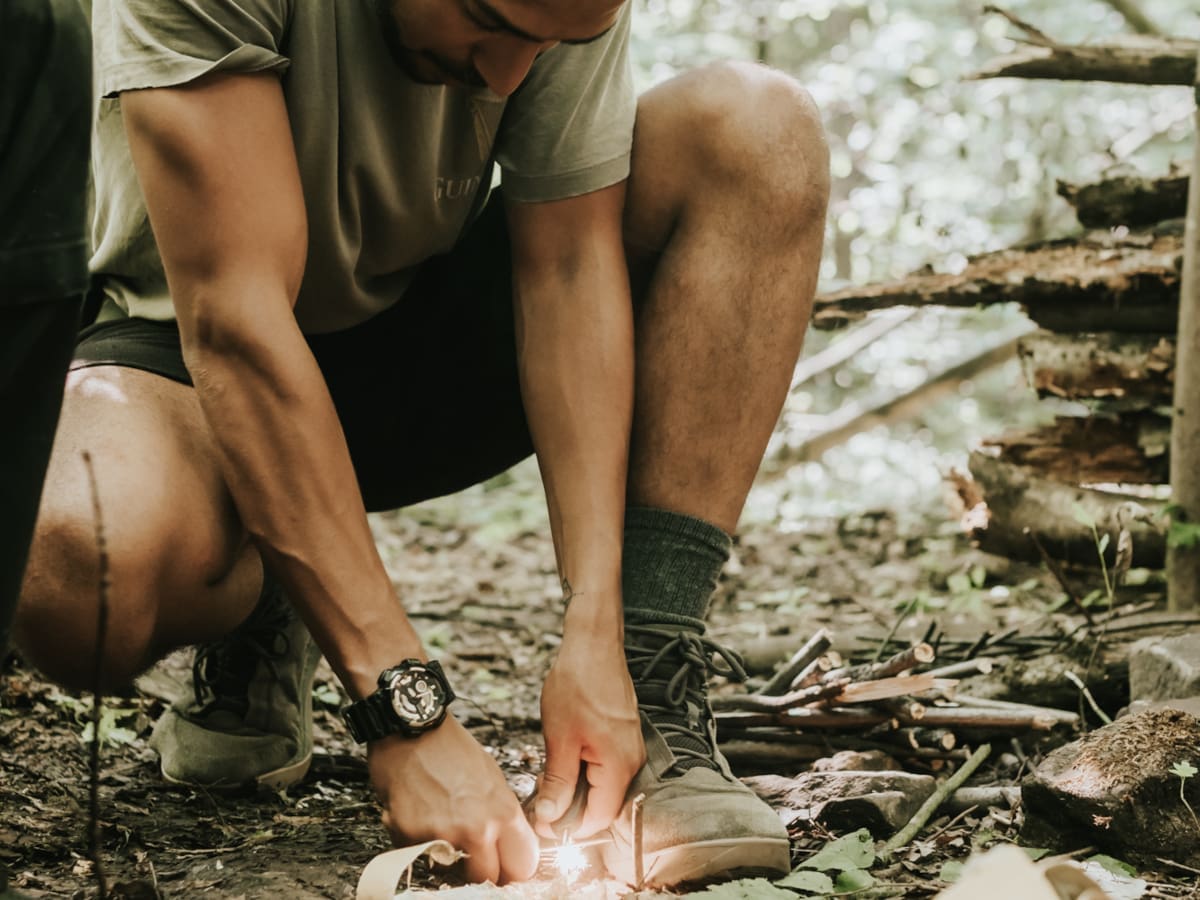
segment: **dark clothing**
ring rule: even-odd
[[[0,6],[0,306],[79,295],[87,289],[85,215],[87,196],[86,186],[91,112],[89,27],[79,0],[5,0]]]
[[[0,419],[7,435],[0,445],[0,653],[4,646],[25,564],[62,397],[64,375],[77,325],[79,299],[87,287],[85,219],[90,125],[90,34],[80,0],[5,0],[0,5]]]
[[[326,380],[342,424],[367,508],[372,511],[392,509],[458,490],[493,476],[533,453],[518,383],[512,308],[510,254],[502,205],[496,198],[451,253],[425,261],[403,302],[350,329],[306,337]],[[114,364],[147,370],[190,385],[175,323],[109,316],[120,311],[108,306],[100,322],[82,332],[74,367]]]

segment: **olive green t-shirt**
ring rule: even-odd
[[[302,330],[315,334],[350,327],[389,307],[403,295],[419,262],[450,249],[481,206],[491,185],[493,162],[499,165],[506,197],[536,202],[585,194],[618,182],[628,175],[635,105],[628,55],[629,7],[606,37],[586,45],[557,45],[540,56],[520,88],[506,101],[487,90],[417,84],[405,75],[390,56],[372,0],[94,0],[93,25],[98,102],[93,151],[95,206],[91,267],[108,300],[132,316],[172,319],[173,308],[121,122],[119,94],[125,90],[182,85],[214,72],[276,72],[281,79],[301,175],[309,228],[308,257],[295,311]]]

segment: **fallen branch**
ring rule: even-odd
[[[974,80],[1001,77],[1044,78],[1062,80],[1102,81],[1156,85],[1192,85],[1195,80],[1197,51],[1200,42],[1185,39],[1129,36],[1083,45],[1064,45],[1003,9],[988,5],[984,10],[1002,15],[1024,32],[1030,45],[994,60],[969,77]]]
[[[922,829],[937,810],[979,767],[991,752],[990,744],[982,744],[955,773],[943,782],[917,811],[907,825],[886,842],[880,854],[881,858],[888,859],[899,849],[907,845]]]
[[[918,675],[898,676],[868,681],[847,684],[842,691],[833,701],[838,704],[865,704],[935,689],[938,680],[929,675]]]
[[[778,695],[787,692],[794,679],[808,666],[828,650],[831,645],[831,634],[825,629],[819,629],[768,681],[759,693],[770,695]]]
[[[847,678],[853,681],[869,681],[892,677],[912,669],[919,665],[925,665],[933,662],[936,656],[934,649],[927,643],[921,642],[899,652],[885,660],[842,669],[828,671],[823,680],[827,681],[840,678]]]
[[[818,701],[836,698],[851,684],[847,678],[831,683],[824,683],[805,688],[780,696],[770,696],[763,693],[753,694],[732,694],[715,696],[710,699],[713,710],[739,710],[765,712],[784,711]]]
[[[97,552],[98,601],[95,646],[92,675],[91,739],[89,745],[89,800],[88,849],[96,880],[99,900],[105,900],[108,895],[107,879],[100,847],[101,837],[99,789],[101,763],[100,758],[104,663],[109,610],[108,596],[109,584],[109,562],[101,502],[91,454],[85,450],[81,455],[87,471],[92,501]]]

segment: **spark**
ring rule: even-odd
[[[563,878],[571,885],[589,865],[583,846],[572,842],[569,835],[565,835],[561,844],[554,849],[554,864]]]

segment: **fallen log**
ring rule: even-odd
[[[1030,385],[1043,397],[1051,396],[1069,399],[1122,399],[1122,409],[1130,409],[1136,400],[1142,408],[1169,405],[1173,391],[1175,347],[1173,335],[1145,334],[1062,334],[1041,330],[1022,337],[1017,346]]]
[[[978,450],[969,456],[970,481],[959,485],[959,493],[968,511],[971,535],[985,551],[1018,559],[1038,561],[1041,557],[1026,531],[1033,532],[1048,554],[1059,560],[1089,566],[1098,566],[1098,551],[1094,533],[1074,516],[1077,508],[1093,521],[1100,534],[1111,534],[1106,556],[1112,564],[1122,516],[1126,519],[1133,543],[1132,566],[1161,569],[1165,556],[1165,535],[1150,523],[1160,521],[1166,503],[1117,493],[1089,489],[1041,477],[1024,468],[1006,463]]]
[[[1169,421],[1151,411],[1114,417],[1059,417],[1050,425],[1030,431],[1012,431],[983,442],[983,447],[996,451],[1000,462],[1035,472],[1041,477],[1067,483],[1104,484],[1166,484],[1168,479]]]
[[[1057,193],[1073,206],[1081,224],[1089,228],[1104,228],[1120,226],[1140,228],[1168,219],[1183,217],[1186,213],[1188,182],[1188,172],[1180,171],[1163,176],[1152,177],[1134,173],[1113,174],[1097,182],[1079,184],[1058,180]]]
[[[1200,42],[1186,39],[1128,35],[1082,45],[1065,45],[1055,41],[1030,24],[995,6],[986,6],[985,10],[1003,15],[1024,32],[1030,45],[995,59],[972,75],[971,79],[1010,77],[1095,81],[1157,85],[1191,85],[1195,82],[1197,54],[1200,49]]]
[[[1000,303],[1019,303],[1036,323],[1049,330],[1073,333],[1114,331],[1162,334],[1174,333],[1177,322],[1183,242],[1179,227],[1163,227],[1151,232],[1134,232],[1123,236],[1107,231],[1090,232],[1081,237],[1055,240],[1020,248],[1011,248],[975,257],[957,275],[921,272],[897,281],[834,291],[817,297],[813,322],[818,327],[839,327],[874,310],[898,306],[937,306],[970,307]]]

